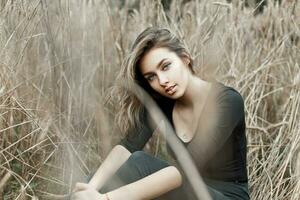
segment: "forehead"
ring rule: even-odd
[[[141,73],[143,73],[156,69],[156,67],[161,60],[166,58],[174,60],[175,59],[179,59],[176,53],[175,53],[167,48],[163,47],[159,47],[161,48],[156,48],[152,49],[143,56],[140,62],[140,66],[139,66]]]

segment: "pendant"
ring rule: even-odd
[[[186,139],[187,138],[187,134],[183,134],[182,137],[182,138]]]

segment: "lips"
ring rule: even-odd
[[[165,91],[168,93],[169,91],[173,89],[176,85],[175,83],[175,85],[167,87]]]

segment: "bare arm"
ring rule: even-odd
[[[104,161],[100,166],[88,184],[97,190],[99,190],[104,184],[120,167],[130,156],[131,154],[126,148],[121,145],[116,145],[110,152]]]
[[[180,186],[182,183],[182,178],[180,173],[177,168],[173,166],[169,166],[141,179],[130,184],[126,185],[107,193],[110,199],[111,200],[119,200],[123,199],[138,200],[145,200],[152,199]]]

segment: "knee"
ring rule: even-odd
[[[133,153],[132,153],[128,160],[128,162],[134,165],[138,168],[151,168],[151,172],[153,170],[158,170],[162,168],[170,166],[166,161],[160,159],[155,157],[150,154],[143,151],[137,151]]]
[[[143,151],[136,151],[132,153],[128,159],[128,162],[133,163],[137,163],[142,161],[146,159],[146,157],[150,156],[145,152]]]
[[[148,156],[149,156],[146,152],[142,151],[136,151],[132,153],[129,158],[131,160],[138,160],[143,159]]]

